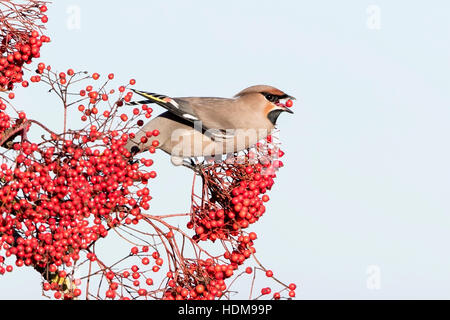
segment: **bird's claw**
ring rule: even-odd
[[[203,163],[194,161],[193,157],[188,159],[184,159],[182,163],[183,166],[188,168],[194,171],[195,173],[200,174],[203,170],[204,166]]]

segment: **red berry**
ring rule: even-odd
[[[195,289],[198,294],[202,294],[205,290],[205,287],[201,284],[200,284],[196,286]]]
[[[135,255],[136,254],[138,254],[139,250],[137,247],[133,247],[131,250],[131,253]]]
[[[268,286],[267,288],[265,288],[261,289],[261,294],[264,295],[270,294],[271,290]]]
[[[200,226],[198,226],[197,228],[196,226],[195,232],[200,235],[201,234],[204,232],[204,228]]]
[[[138,293],[140,296],[144,296],[147,295],[147,290],[143,289],[139,289],[138,292]]]

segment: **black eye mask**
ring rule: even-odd
[[[279,96],[274,95],[272,94],[266,93],[262,93],[266,99],[270,102],[275,103],[280,99]]]
[[[285,99],[290,97],[286,94],[279,96],[281,95],[276,95],[268,93],[262,92],[261,94],[270,102],[274,103],[278,103],[280,100]]]

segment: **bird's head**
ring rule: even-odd
[[[265,85],[256,85],[247,88],[235,95],[235,98],[246,97],[250,99],[254,99],[263,108],[263,112],[272,124],[275,125],[279,115],[283,112],[294,113],[290,108],[292,105],[292,101],[288,103],[289,100],[295,100],[295,98],[276,88],[271,86]]]

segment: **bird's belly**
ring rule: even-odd
[[[212,139],[208,136],[194,129],[182,129],[172,133],[172,136],[163,143],[160,147],[165,152],[170,154],[175,157],[180,157],[182,158],[191,157],[212,156],[237,152],[248,148],[254,145],[260,140],[265,138],[270,132],[270,130],[236,130],[235,135],[228,138],[218,138]]]

